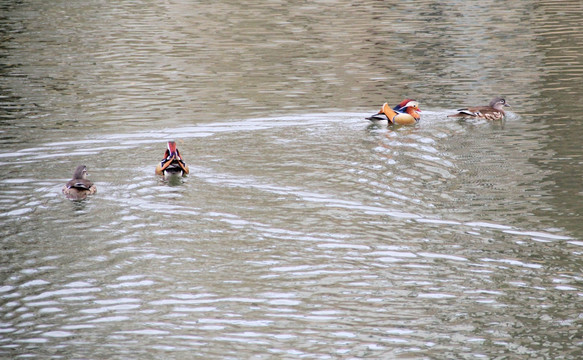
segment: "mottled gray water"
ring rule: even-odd
[[[67,358],[262,359],[266,358],[575,359],[583,357],[583,305],[582,138],[583,8],[579,1],[385,2],[295,2],[85,1],[17,2],[0,0],[0,244],[0,358]],[[394,128],[371,125],[365,119],[387,101],[395,104],[407,97],[419,100],[423,113],[418,126]],[[512,107],[505,122],[447,119],[455,108],[486,103],[495,95],[504,95]],[[168,141],[175,139],[192,172],[183,182],[169,184],[153,174]],[[78,164],[86,164],[99,193],[82,202],[67,201],[60,191]]]

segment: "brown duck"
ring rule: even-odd
[[[463,108],[456,110],[459,112],[456,114],[450,115],[447,117],[473,117],[484,118],[488,120],[502,120],[505,116],[504,107],[510,107],[510,105],[506,102],[504,98],[496,97],[486,106],[482,106]]]
[[[76,169],[74,173],[73,178],[65,184],[62,190],[66,197],[73,200],[83,200],[89,195],[96,193],[96,187],[91,181],[87,179],[87,169],[85,165],[79,165]]]

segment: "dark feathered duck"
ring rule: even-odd
[[[458,109],[458,113],[447,116],[450,117],[472,117],[483,118],[489,120],[502,120],[505,116],[505,111],[502,109],[505,107],[510,107],[510,105],[506,102],[504,98],[496,97],[486,106],[480,106],[470,107]]]
[[[96,187],[91,181],[87,179],[88,174],[87,171],[87,167],[84,165],[79,165],[76,169],[74,173],[73,178],[65,184],[62,190],[66,197],[73,200],[83,200],[89,195],[96,193]]]

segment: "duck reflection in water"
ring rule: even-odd
[[[157,166],[155,172],[158,175],[162,175],[166,179],[171,179],[185,176],[189,173],[189,169],[184,161],[176,145],[176,141],[169,141],[167,144],[167,148],[165,152],[164,157]]]
[[[83,200],[89,195],[96,193],[96,186],[86,177],[88,176],[87,167],[84,165],[79,165],[76,169],[74,173],[73,178],[65,184],[62,190],[66,197],[72,200]]]

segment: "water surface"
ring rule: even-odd
[[[582,357],[581,299],[582,209],[581,93],[582,13],[579,2],[413,2],[393,4],[378,2],[270,2],[245,4],[237,2],[0,2],[0,167],[0,236],[0,356],[8,358],[311,358],[523,358],[574,359]],[[363,117],[375,113],[383,102],[397,103],[406,97],[418,99],[423,110],[421,123],[410,128],[370,125]],[[446,118],[457,107],[483,104],[500,94],[513,106],[504,122]],[[172,184],[153,175],[168,140],[176,140],[192,174]],[[80,163],[86,164],[99,192],[84,202],[67,201],[60,190]]]

